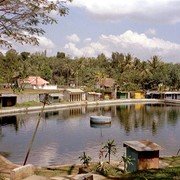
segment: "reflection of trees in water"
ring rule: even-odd
[[[133,130],[141,128],[142,129],[151,129],[153,135],[157,133],[158,132],[158,128],[163,127],[167,121],[167,120],[171,122],[172,125],[176,124],[178,119],[179,113],[180,112],[172,108],[175,108],[173,107],[169,107],[167,108],[166,106],[158,104],[159,105],[149,104],[137,104],[133,105],[126,105],[118,106],[117,109],[117,115],[119,119],[120,124],[123,126],[126,132],[127,133],[128,133]]]
[[[2,128],[0,125],[0,141],[2,137],[3,137]]]
[[[71,117],[78,117],[82,115],[83,113],[83,111],[82,107],[77,107],[79,108],[67,109],[63,110],[62,117],[62,118],[66,120],[67,119]]]
[[[101,115],[107,115],[105,114],[111,112],[112,116],[115,114],[115,106],[114,108],[110,106],[99,107],[95,106],[97,107],[88,107],[84,106],[82,107],[72,108],[68,109],[64,109],[62,112],[62,119],[66,120],[67,119],[74,117],[78,117],[84,114],[95,114],[100,116]]]
[[[177,110],[173,109],[170,109],[168,113],[168,123],[172,125],[175,125],[177,123],[178,119],[178,118],[180,115],[180,111],[176,109]]]
[[[1,130],[3,126],[13,126],[16,132],[20,129],[19,128],[23,126],[24,124],[25,126],[25,117],[22,115],[15,116],[16,115],[12,116],[8,116],[0,117],[0,135],[1,133],[2,130]]]
[[[120,123],[120,124],[124,126],[126,132],[129,133],[131,129],[129,128],[131,127],[130,122],[130,114],[131,116],[130,111],[130,106],[128,105],[120,105],[122,106],[117,106],[117,115],[119,119]]]
[[[16,116],[8,116],[6,117],[0,117],[0,141],[2,140],[5,135],[3,133],[3,128],[1,127],[6,126],[13,126],[15,131],[18,132],[19,128],[23,125],[25,124],[25,120],[21,117],[19,118]],[[0,154],[7,158],[9,155],[10,157],[10,152],[4,152],[0,151]]]

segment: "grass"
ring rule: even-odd
[[[5,93],[10,93],[25,94],[30,94],[45,93],[58,93],[61,91],[57,90],[52,90],[54,91],[50,90],[36,89],[24,89],[24,90],[19,92],[19,91],[16,90],[14,93],[13,90],[10,88],[6,89],[0,89],[0,94],[3,93],[7,94]]]
[[[72,165],[68,166],[69,165],[65,166],[55,167],[49,168],[51,167],[47,168],[37,168],[35,172],[35,174],[42,176],[48,177],[49,178],[55,176],[62,176],[69,175],[78,174],[79,168],[81,166],[76,165]]]
[[[180,167],[180,156],[173,156],[171,157],[166,157],[160,158],[160,160],[168,164],[170,168],[171,167]]]
[[[123,173],[123,171],[117,167],[119,166],[114,164],[110,165],[108,163],[104,163],[103,170],[99,165],[98,167],[98,163],[91,163],[89,167],[90,172],[99,174],[103,175],[109,179],[121,179],[146,180],[164,179],[178,179],[180,180],[180,156],[174,156],[172,157],[168,157],[160,158],[160,160],[168,164],[169,164],[169,166],[163,169],[155,169],[139,171],[131,173]],[[79,171],[79,167],[83,167],[81,165],[77,165],[73,164],[75,165],[63,166],[56,167],[40,168],[36,169],[36,174],[50,178],[51,177],[58,176],[77,175]]]
[[[180,179],[180,167],[168,167],[164,169],[155,169],[143,171],[139,171],[132,173],[127,174],[122,176],[121,178],[128,179],[139,180],[143,179],[142,180],[148,179],[149,180],[162,179],[166,180],[175,179]]]
[[[25,107],[38,106],[42,106],[42,103],[41,102],[31,101],[27,101],[29,102],[25,102],[20,104],[16,104],[15,107]]]

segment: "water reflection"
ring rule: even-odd
[[[154,105],[149,104],[145,105],[141,104],[142,105],[137,104],[139,105],[130,105],[118,106],[117,109],[117,115],[119,119],[120,124],[123,126],[127,134],[134,130],[141,128],[142,129],[147,129],[150,127],[153,134],[156,134],[159,128],[165,125],[166,124],[166,120],[171,124],[174,126],[175,126],[178,121],[180,115],[180,111],[176,108],[172,109],[167,107],[166,109],[164,105],[158,105],[160,104]]]
[[[82,151],[87,151],[88,154],[96,158],[96,155],[102,143],[107,141],[107,139],[115,139],[119,145],[119,149],[122,150],[122,142],[126,140],[133,140],[148,139],[160,144],[165,149],[164,154],[176,154],[179,147],[180,123],[180,109],[176,106],[166,106],[162,104],[123,104],[125,105],[98,107],[86,107],[86,106],[53,111],[44,113],[38,131],[34,146],[29,161],[38,165],[46,165],[58,163],[62,164],[67,163],[76,162]],[[16,116],[4,117],[0,117],[0,143],[1,141],[0,151],[11,153],[10,160],[22,163],[26,149],[35,127],[39,114],[35,113],[33,114],[21,114]],[[91,125],[89,117],[93,115],[100,115],[111,116],[112,120],[111,124],[101,126],[95,125]],[[39,152],[43,152],[40,156]]]
[[[5,126],[10,125],[8,126],[13,126],[16,131],[18,131],[18,126],[17,117],[15,116],[9,116],[5,117],[0,117],[0,126]]]
[[[94,128],[100,131],[100,136],[103,137],[103,129],[108,128],[112,127],[111,126],[111,124],[98,124],[90,123],[90,127],[93,128]]]

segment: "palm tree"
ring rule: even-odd
[[[89,156],[85,154],[87,153],[83,152],[83,155],[79,156],[80,161],[82,161],[82,162],[84,166],[84,167],[88,167],[90,162],[92,158]]]
[[[105,145],[104,145],[102,149],[105,149],[106,151],[105,157],[106,159],[107,155],[109,160],[108,161],[110,165],[111,154],[115,155],[117,151],[115,141],[113,140],[108,140]]]

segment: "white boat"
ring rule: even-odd
[[[90,116],[90,123],[97,124],[110,124],[111,122],[111,117],[107,116]]]

